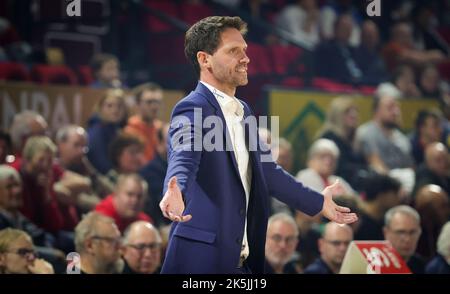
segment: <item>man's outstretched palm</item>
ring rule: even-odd
[[[168,188],[164,196],[159,205],[162,212],[164,216],[174,221],[181,222],[189,221],[193,217],[190,215],[182,215],[184,211],[185,207],[183,199],[182,194],[177,184],[177,180],[176,175],[169,180],[168,184]]]
[[[324,216],[330,220],[340,224],[349,224],[355,222],[358,218],[355,213],[350,213],[350,209],[346,207],[338,206],[333,200],[333,195],[338,195],[343,193],[343,189],[338,180],[335,183],[325,188],[322,192],[324,197],[324,201],[322,211],[323,216]]]

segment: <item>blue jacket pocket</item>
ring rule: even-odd
[[[210,244],[211,244],[215,241],[216,237],[216,233],[206,231],[192,227],[187,226],[183,226],[179,224],[175,229],[173,235],[197,241],[204,242]]]

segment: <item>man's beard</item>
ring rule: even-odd
[[[114,274],[120,273],[123,271],[124,265],[124,261],[120,258],[113,262],[97,262],[95,266],[96,270],[97,273]]]
[[[394,129],[398,128],[398,123],[396,122],[388,122],[384,121],[386,122],[382,122],[383,127],[389,129]]]

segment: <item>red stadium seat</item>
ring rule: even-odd
[[[191,25],[203,18],[210,16],[214,14],[213,10],[207,5],[202,3],[195,4],[193,3],[184,2],[180,4],[181,18],[182,20]]]
[[[7,62],[3,62],[5,63],[0,63],[0,80],[8,80],[25,81],[29,81],[30,79],[30,75],[25,65],[19,63]]]
[[[303,63],[302,65],[300,60],[302,53],[302,49],[298,47],[289,45],[285,46],[286,45],[273,45],[269,47],[269,53],[274,66],[275,73],[280,74],[303,74],[304,68]]]
[[[146,6],[154,10],[159,11],[173,17],[179,18],[179,13],[178,8],[175,3],[171,1],[151,0],[146,0],[145,3]],[[173,30],[171,24],[167,23],[155,16],[148,13],[144,20],[146,29],[150,32],[155,33],[161,33],[168,32]]]
[[[46,84],[50,83],[76,85],[77,83],[77,78],[75,74],[71,69],[66,66],[37,65],[32,68],[31,73],[32,80],[38,83]]]
[[[270,60],[270,56],[268,52],[264,46],[254,43],[248,42],[247,54],[250,59],[250,63],[248,67],[248,75],[258,75],[273,74],[273,69]]]
[[[338,93],[350,93],[355,92],[355,90],[351,85],[343,84],[326,78],[322,78],[318,77],[320,78],[314,78],[312,82],[313,87],[314,87],[321,90],[333,93],[335,92]]]
[[[77,72],[78,72],[79,80],[82,85],[89,85],[93,83],[94,79],[91,67],[87,65],[82,65],[84,66],[79,66]]]

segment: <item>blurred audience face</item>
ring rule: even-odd
[[[118,123],[123,119],[125,114],[125,110],[124,108],[125,106],[123,102],[120,97],[114,96],[110,96],[106,98],[105,98],[103,102],[100,107],[100,116],[102,120],[108,123]]]
[[[320,151],[312,156],[310,160],[308,162],[308,167],[314,170],[321,176],[325,178],[329,177],[329,176],[333,175],[336,168],[337,160],[336,156],[331,152],[324,151]]]
[[[449,197],[445,191],[439,186],[435,185],[426,185],[420,189],[417,193],[415,197],[415,207],[421,216],[423,224],[424,223],[430,224],[429,223],[441,226],[445,224],[449,220],[450,216],[450,204]]]
[[[120,255],[121,235],[117,227],[114,223],[100,221],[95,224],[97,234],[87,240],[87,253],[94,257],[93,260],[93,268],[98,270],[99,273],[112,273],[117,271],[118,264],[120,261]]]
[[[123,150],[119,156],[118,163],[118,168],[121,173],[136,173],[146,164],[145,157],[143,146],[139,145],[130,145],[123,149]]]
[[[268,227],[267,236],[265,253],[266,251],[266,258],[270,264],[274,267],[283,267],[291,259],[296,248],[298,243],[298,230],[291,224],[283,220],[276,220]]]
[[[387,96],[383,96],[380,100],[378,108],[375,115],[377,121],[381,123],[383,127],[390,129],[399,127],[400,122],[401,118],[401,112],[400,107],[398,102],[395,98]]]
[[[132,177],[128,177],[121,182],[119,181],[116,191],[114,195],[114,203],[118,213],[121,217],[126,219],[136,217],[139,212],[141,211],[144,198],[144,194],[143,183]]]
[[[11,176],[4,179],[0,181],[0,207],[8,211],[16,211],[21,207],[23,203],[22,192],[22,184],[19,177]]]
[[[432,172],[441,177],[449,177],[449,158],[448,151],[445,145],[441,143],[433,143],[426,147],[425,152],[425,161],[427,166]]]
[[[442,136],[442,130],[441,121],[435,117],[431,116],[428,116],[425,120],[419,131],[420,132],[420,136],[424,138],[426,143],[427,142],[439,142]]]
[[[144,222],[138,222],[131,225],[130,230],[126,239],[126,244],[123,249],[123,257],[134,272],[145,274],[154,274],[160,265],[161,259],[161,238],[155,228],[150,223]]]
[[[44,150],[36,153],[29,162],[26,163],[26,168],[27,172],[35,176],[37,176],[41,174],[47,174],[50,169],[51,171],[53,160],[53,153],[48,150]]]
[[[347,225],[340,225],[334,222],[330,222],[325,225],[325,229],[322,237],[319,241],[319,250],[321,254],[321,258],[328,264],[333,271],[338,272],[341,266],[346,253],[348,247],[350,243],[353,239],[353,232],[351,228]]]
[[[315,10],[317,7],[317,5],[316,0],[300,0],[298,2],[303,9],[307,11]]]
[[[398,23],[393,29],[393,40],[408,48],[412,48],[413,46],[413,39],[412,30],[411,26],[405,23]]]
[[[80,127],[80,131],[72,131],[68,133],[66,140],[59,143],[58,146],[59,159],[62,161],[65,166],[80,164],[83,158],[87,152],[87,143],[88,145],[86,134]]]
[[[145,121],[150,122],[157,118],[160,110],[163,97],[163,94],[161,90],[153,90],[155,91],[146,90],[141,94],[140,101],[138,105],[141,116]]]
[[[359,119],[359,112],[356,106],[352,106],[346,110],[344,116],[344,126],[348,129],[355,129],[358,127]]]
[[[341,15],[338,19],[336,23],[335,32],[335,39],[339,42],[346,44],[348,44],[351,34],[353,27],[353,21],[351,16],[347,14],[343,15]]]
[[[389,241],[392,245],[402,257],[406,262],[415,253],[417,245],[421,232],[420,223],[412,216],[408,214],[401,212],[396,212],[393,216],[391,221],[389,225],[384,227],[384,233],[385,239]]]
[[[98,79],[105,83],[110,84],[112,84],[114,80],[119,80],[120,77],[119,66],[118,62],[115,60],[110,60],[106,62],[105,62],[97,73],[97,75]]]
[[[427,66],[423,71],[420,78],[420,85],[423,90],[427,93],[434,93],[439,91],[439,87],[440,77],[439,73],[436,67],[434,66]]]
[[[363,23],[361,33],[361,42],[363,46],[364,46],[368,49],[375,50],[377,47],[379,43],[379,33],[377,25],[372,21],[368,20]]]
[[[36,253],[34,249],[33,244],[30,238],[25,236],[22,236],[11,242],[9,246],[8,251],[4,253],[0,253],[0,267],[3,268],[3,272],[7,274],[31,274],[30,268],[34,263],[36,259]]]

